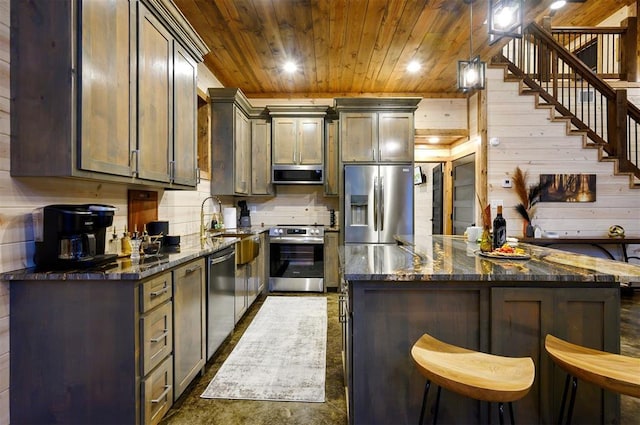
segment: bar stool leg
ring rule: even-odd
[[[419,425],[423,425],[424,415],[427,400],[427,396],[429,391],[430,385],[430,380],[427,380],[425,386],[424,392],[423,393],[423,397],[420,416],[419,423]]]
[[[569,374],[567,374],[566,377],[561,401],[561,405],[558,419],[557,424],[561,425],[563,420],[566,401],[566,399],[568,391],[570,379],[571,378]]]
[[[512,402],[509,402],[509,406],[510,420],[512,425],[515,424],[513,409],[513,405]]]
[[[438,386],[438,389],[436,399],[436,403],[434,415],[433,424],[434,425],[436,424],[438,415],[440,398],[442,386]]]
[[[574,404],[575,404],[575,398],[577,390],[578,381],[576,377],[573,377],[569,374],[566,375],[565,383],[561,404],[560,412],[558,420],[558,424],[562,424],[562,420],[564,416],[565,405],[569,387],[570,381],[572,385],[572,392],[570,398],[568,410],[567,417],[565,424],[569,425],[571,423]]]
[[[572,377],[572,392],[569,407],[567,420],[566,424],[568,425],[571,423],[573,410],[574,406],[578,383],[577,377]]]
[[[504,406],[502,402],[499,402],[498,404],[499,416],[499,421],[500,425],[504,425]]]

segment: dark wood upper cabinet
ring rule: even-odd
[[[179,188],[192,188],[197,184],[196,117],[196,66],[208,49],[170,0],[121,1],[117,0],[52,2],[44,0],[28,2],[13,0],[11,5],[12,23],[11,68],[12,111],[11,170],[12,176],[58,176]]]

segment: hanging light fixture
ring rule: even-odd
[[[503,37],[522,38],[523,14],[523,0],[489,0],[489,11],[488,15],[489,33],[489,44],[493,44]]]
[[[470,14],[469,55],[470,60],[466,61],[462,60],[458,61],[457,73],[458,81],[458,89],[467,92],[473,90],[480,90],[484,89],[486,63],[481,61],[479,55],[472,59],[473,49],[472,41],[473,35],[473,2],[476,0],[464,0],[469,6]]]

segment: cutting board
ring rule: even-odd
[[[158,193],[154,191],[136,190],[128,190],[128,210],[127,214],[128,222],[128,231],[132,232],[137,228],[137,232],[142,232],[145,224],[158,219]]]

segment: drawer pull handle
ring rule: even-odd
[[[194,268],[187,268],[185,271],[186,274],[190,274],[194,272],[199,270],[200,268],[201,267],[196,267]]]
[[[164,390],[160,396],[160,397],[156,399],[152,399],[151,402],[152,403],[156,404],[161,402],[167,395],[171,389],[171,385],[165,385]]]
[[[155,338],[151,338],[150,341],[156,343],[154,342],[158,342],[166,337],[168,334],[169,333],[167,329],[165,329],[159,336]]]
[[[168,287],[166,283],[162,290],[154,292],[151,292],[150,295],[152,297],[156,297],[161,295],[167,292],[168,291]]]

